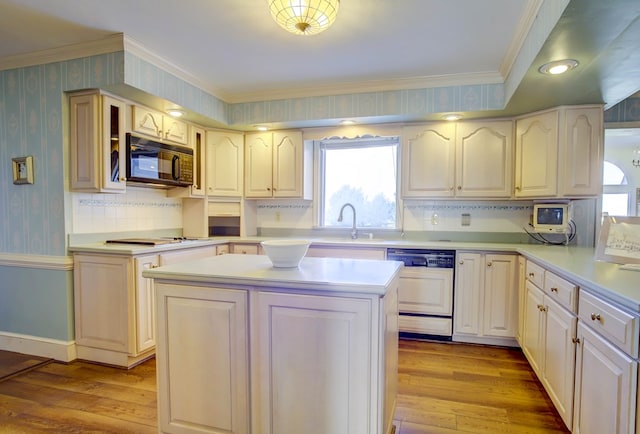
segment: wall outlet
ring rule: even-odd
[[[471,222],[471,217],[470,213],[462,213],[461,216],[461,225],[464,226],[470,226]]]
[[[278,211],[276,211],[275,214],[275,220],[276,222],[280,222],[281,218],[281,213]]]

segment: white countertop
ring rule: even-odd
[[[388,287],[402,266],[401,262],[389,261],[324,258],[303,258],[298,268],[274,268],[266,255],[244,255],[228,254],[184,263],[180,263],[144,271],[143,276],[163,280],[189,282],[231,284],[255,287],[271,287],[308,290],[318,290],[334,292],[384,295]]]
[[[344,248],[410,248],[443,249],[462,251],[495,252],[512,252],[521,254],[580,286],[635,312],[640,312],[640,271],[622,270],[618,264],[595,261],[595,248],[498,243],[476,242],[408,240],[361,239],[353,240],[345,238],[311,238],[313,246]],[[256,243],[269,238],[259,237],[233,238],[220,237],[203,240],[156,246],[139,246],[98,243],[72,246],[69,250],[74,252],[133,255],[151,253],[193,247],[229,243]]]

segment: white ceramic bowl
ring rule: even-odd
[[[274,266],[280,268],[290,268],[297,267],[306,253],[311,242],[305,240],[285,239],[281,239],[279,240],[269,240],[261,242],[262,247]]]

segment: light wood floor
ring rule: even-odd
[[[401,341],[399,356],[399,392],[396,416],[396,434],[511,433],[568,433],[566,429],[520,351],[516,350],[468,345]],[[81,362],[66,364],[54,362],[0,382],[0,433],[80,433],[89,432],[112,433],[157,433],[155,362],[153,359],[128,371]]]

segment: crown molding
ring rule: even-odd
[[[508,77],[517,58],[533,25],[544,0],[529,0],[525,7],[525,12],[522,14],[521,19],[516,28],[516,32],[501,64],[499,70],[502,77]]]
[[[113,34],[102,39],[59,47],[51,49],[43,50],[11,56],[0,59],[0,70],[5,70],[39,65],[75,59],[85,57],[122,51],[124,49],[123,40],[124,35],[121,33]]]
[[[69,256],[57,256],[35,255],[22,254],[4,253],[0,253],[0,266],[5,266],[42,269],[64,271],[73,270],[73,259]]]
[[[288,89],[278,89],[241,93],[233,93],[225,101],[232,104],[265,101],[334,95],[380,92],[403,90],[435,88],[442,87],[454,87],[476,85],[499,84],[505,83],[503,77],[499,72],[484,72],[469,74],[458,74],[424,77],[416,77],[403,79],[381,80],[361,82],[328,83],[315,85],[311,87],[304,87]]]
[[[163,57],[151,51],[135,40],[128,36],[124,35],[124,48],[125,52],[132,54],[141,59],[151,64],[204,91],[217,98],[219,98],[226,102],[227,95],[220,89],[212,87],[192,74]]]

